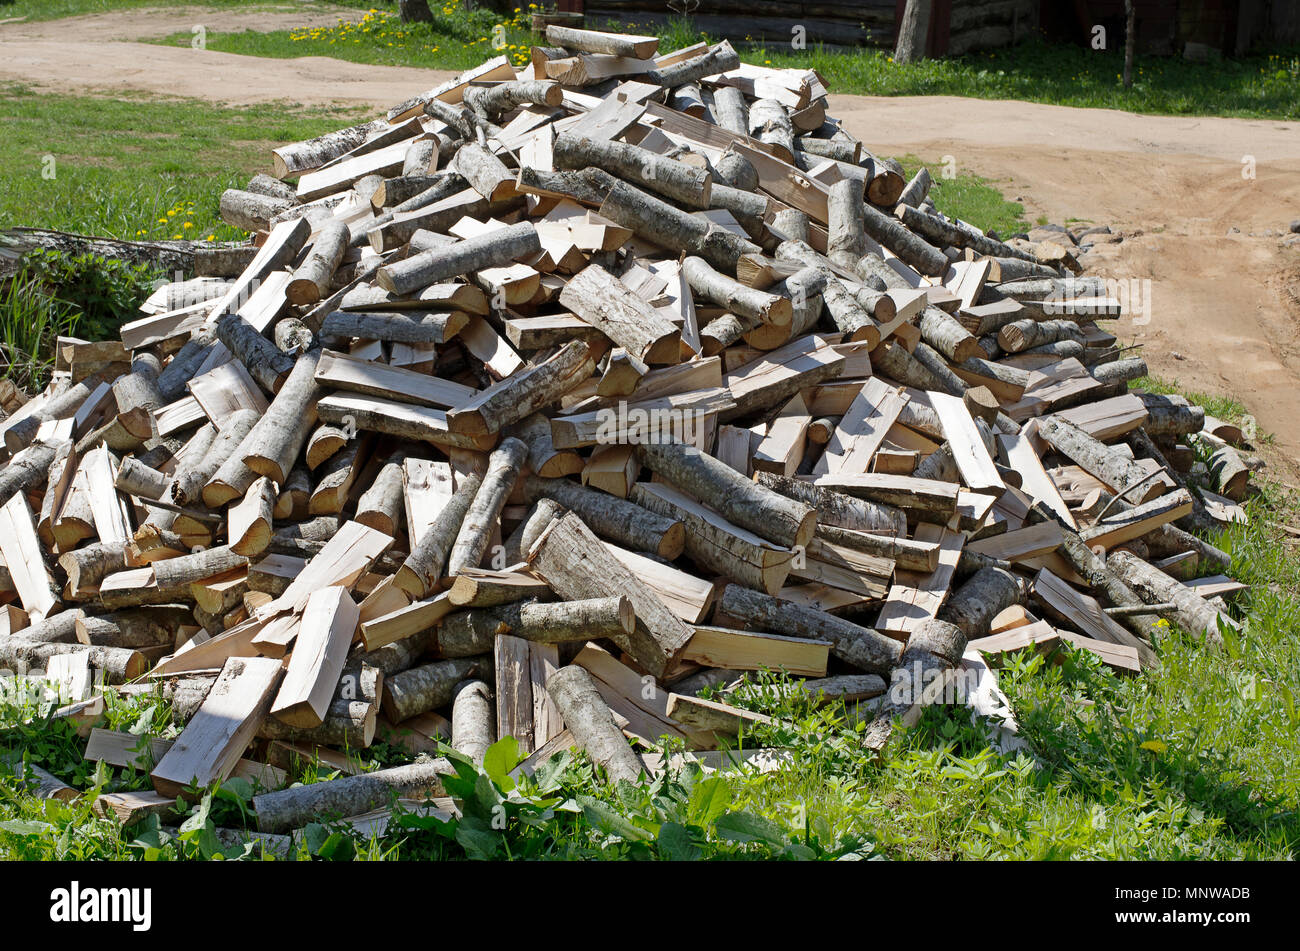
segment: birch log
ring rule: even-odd
[[[1072,424],[1063,420],[1050,417],[1039,421],[1038,434],[1052,447],[1121,496],[1137,488],[1140,492],[1128,500],[1136,504],[1143,504],[1164,494],[1165,486],[1159,481],[1152,481],[1147,470],[1137,465],[1131,460]]]
[[[403,517],[403,464],[407,454],[399,452],[390,457],[385,463],[369,489],[364,492],[357,503],[355,521],[395,538],[401,528]]]
[[[1082,341],[1083,337],[1077,322],[1067,320],[1042,320],[1025,319],[1014,321],[1004,326],[998,332],[998,343],[1007,353],[1018,353],[1036,347],[1063,340],[1071,340]]]
[[[692,208],[703,209],[709,207],[712,176],[708,170],[694,167],[629,143],[590,138],[565,131],[556,139],[553,149],[553,161],[557,170],[579,170],[595,166],[624,179],[636,182],[670,200]]]
[[[611,186],[599,210],[602,216],[633,230],[639,235],[667,248],[698,254],[716,268],[734,273],[738,259],[743,254],[758,253],[761,249],[750,241],[702,218],[694,216],[637,188],[620,181]]]
[[[527,456],[527,446],[517,438],[507,436],[489,458],[487,471],[477,492],[466,513],[448,560],[447,573],[453,576],[466,568],[477,567],[482,559],[507,498],[513,489]]]
[[[204,488],[241,445],[259,419],[259,412],[251,409],[240,409],[228,417],[200,461],[172,483],[172,497],[179,505],[188,505],[200,498]]]
[[[818,512],[808,506],[749,480],[726,464],[692,446],[679,443],[637,445],[637,455],[644,463],[670,483],[712,508],[728,520],[775,544],[787,547],[806,546],[815,532]]]
[[[643,81],[668,88],[672,88],[703,79],[707,77],[739,68],[740,58],[729,42],[724,40],[702,55],[659,69],[652,70],[642,75]]]
[[[331,280],[347,248],[350,237],[348,225],[340,221],[332,221],[318,234],[305,261],[295,270],[286,288],[286,297],[291,304],[300,305],[314,304],[327,296]]]
[[[713,90],[713,108],[715,117],[721,127],[731,132],[747,136],[749,132],[748,104],[743,93],[738,87],[722,86]]]
[[[259,419],[240,446],[243,464],[255,474],[268,477],[278,486],[283,485],[316,422],[315,403],[322,391],[315,379],[315,372],[322,352],[318,349],[299,356],[283,387],[271,403],[266,413]]]
[[[241,362],[261,388],[268,394],[277,393],[294,367],[294,360],[278,349],[239,314],[225,314],[216,321],[216,334],[219,341]]]
[[[901,644],[872,630],[822,611],[734,584],[726,587],[718,606],[723,613],[747,625],[768,632],[831,642],[831,654],[866,672],[885,673],[895,666],[901,652]]]
[[[635,630],[636,616],[630,600],[622,596],[557,602],[540,602],[518,603],[492,608],[460,611],[445,618],[439,628],[437,645],[445,657],[472,656],[493,650],[495,636],[507,633],[536,643],[557,644],[602,639],[626,640]]]
[[[569,281],[560,293],[560,302],[580,318],[598,329],[612,341],[648,364],[670,364],[679,362],[681,357],[681,335],[679,329],[644,300],[630,291],[620,280],[598,265],[590,264]]]
[[[560,105],[563,99],[563,90],[558,82],[547,80],[523,80],[500,83],[494,86],[466,88],[464,102],[477,111],[493,119],[521,105],[529,104],[554,107]]]
[[[1002,569],[990,567],[978,571],[959,588],[951,593],[940,613],[940,618],[958,627],[969,640],[987,635],[993,618],[1008,607],[1023,602],[1025,595],[1023,582],[1015,575]]]
[[[453,432],[475,435],[495,433],[552,403],[587,380],[596,369],[588,344],[573,339],[548,359],[513,374],[481,392],[468,403],[450,410],[447,415],[448,428]]]
[[[460,658],[440,661],[403,671],[386,679],[382,704],[385,715],[395,724],[416,715],[446,706],[453,700],[455,686],[469,676],[491,670],[492,662],[490,654],[478,657]]]
[[[1173,616],[1174,620],[1189,633],[1212,642],[1221,642],[1220,623],[1229,628],[1237,628],[1236,623],[1228,616],[1222,613],[1209,601],[1185,585],[1130,553],[1122,550],[1110,553],[1107,558],[1107,566],[1148,604],[1172,603],[1176,606]]]
[[[614,722],[612,714],[585,669],[574,664],[558,669],[547,681],[546,688],[576,742],[606,774],[611,781],[625,780],[634,783],[645,770],[642,763]]]
[[[360,815],[390,805],[395,797],[435,796],[442,792],[442,776],[455,774],[452,765],[446,759],[433,759],[303,786],[299,786],[255,796],[253,802],[259,829],[263,832],[288,832],[322,820]]]
[[[681,262],[681,271],[694,292],[735,314],[765,323],[783,326],[790,324],[793,314],[793,303],[787,298],[746,286],[725,274],[720,273],[701,257],[689,256]]]
[[[863,204],[864,228],[866,233],[895,254],[907,264],[925,276],[942,277],[948,268],[948,259],[940,250],[904,227],[897,219],[888,216],[871,206]]]
[[[456,686],[452,709],[450,746],[481,767],[486,752],[495,740],[495,716],[490,687],[481,680],[467,680]]]
[[[787,497],[803,503],[816,511],[818,526],[825,525],[848,530],[894,536],[905,539],[907,532],[907,520],[904,512],[895,507],[848,495],[795,478],[788,478],[775,473],[761,471],[754,474],[758,484]]]
[[[750,104],[748,118],[749,132],[751,136],[772,147],[773,152],[784,161],[792,163],[794,159],[794,132],[790,117],[784,105],[775,99],[759,98]]]
[[[382,266],[376,272],[376,281],[385,289],[397,295],[407,295],[444,278],[508,264],[517,259],[541,250],[540,241],[532,222],[526,221],[461,241],[447,247],[421,252],[406,259]]]
[[[677,558],[684,550],[685,532],[681,521],[655,514],[636,504],[609,494],[586,488],[564,479],[542,479],[532,475],[525,477],[523,490],[530,502],[542,498],[550,499],[579,516],[596,534],[628,549],[648,552],[669,560]]]
[[[409,531],[419,537],[419,542],[410,553],[395,577],[395,583],[414,597],[421,598],[432,592],[446,574],[447,561],[470,506],[476,497],[482,483],[480,475],[471,473],[461,479],[452,497],[442,508],[432,524],[422,530],[420,526],[408,526]]]
[[[662,676],[671,666],[691,639],[692,631],[664,605],[657,595],[614,556],[576,514],[571,512],[552,522],[528,554],[529,565],[562,599],[577,600],[620,594],[631,602],[637,619],[634,632],[625,640],[615,639],[642,667],[656,676]]]

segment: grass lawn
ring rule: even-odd
[[[832,92],[887,96],[944,95],[1027,101],[1168,115],[1206,115],[1300,119],[1300,49],[1196,64],[1174,57],[1137,56],[1132,89],[1121,87],[1122,53],[1031,39],[1014,48],[901,66],[884,50],[831,51],[812,44],[805,51],[751,43],[742,53],[746,61],[820,71]],[[366,63],[462,69],[482,61],[494,48],[493,27],[502,26],[496,49],[524,64],[532,40],[525,8],[505,17],[483,9],[465,11],[462,0],[430,4],[435,21],[428,24],[401,24],[391,3],[379,3],[364,25],[343,24],[334,28],[258,33],[208,33],[208,47],[218,51],[270,57],[328,56]],[[683,19],[658,29],[647,24],[616,23],[609,28],[662,35],[661,49],[674,49],[708,37]],[[157,42],[188,46],[193,37],[187,31]]]
[[[276,144],[308,138],[358,120],[362,113],[348,109],[288,109],[277,104],[230,110],[197,102],[86,98],[32,93],[20,86],[0,87],[0,125],[0,221],[5,225],[38,227],[133,240],[178,238],[224,240],[246,237],[219,219],[219,197],[227,187],[242,187],[255,172],[269,170],[269,150]],[[9,377],[30,390],[42,388],[54,338],[64,333],[93,337],[116,329],[116,321],[105,322],[103,313],[89,314],[67,301],[49,297],[26,281],[0,286],[0,377]],[[100,268],[97,281],[117,292],[147,286],[147,279],[121,269],[110,275]],[[95,289],[85,288],[75,299],[102,298]]]

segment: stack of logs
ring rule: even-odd
[[[222,196],[224,219],[256,234],[250,245],[195,253],[196,277],[162,287],[115,342],[59,341],[53,383],[37,397],[0,391],[6,464],[0,471],[0,664],[81,689],[60,711],[88,731],[88,758],[139,763],[138,739],[97,728],[98,682],[167,698],[184,731],[146,754],[156,793],[103,798],[125,818],[167,809],[189,787],[244,774],[262,784],[255,806],[262,831],[284,833],[323,815],[354,816],[439,790],[440,742],[477,761],[497,736],[516,736],[529,769],[562,749],[581,747],[616,779],[659,768],[645,748],[666,734],[699,751],[714,750],[763,717],[697,694],[761,668],[785,669],[810,696],[846,700],[877,745],[916,710],[929,680],[965,670],[989,686],[975,705],[999,702],[992,668],[1002,652],[1069,641],[1125,672],[1155,667],[1162,620],[1212,642],[1226,623],[1227,557],[1201,536],[1237,517],[1253,459],[1236,451],[1243,434],[1180,398],[1129,390],[1146,366],[1097,325],[1120,307],[1060,244],[998,239],[936,210],[925,169],[909,178],[826,115],[826,90],[816,72],[743,65],[728,43],[659,53],[657,39],[552,27],[521,72],[500,56],[364,124],[274,150],[275,173]],[[284,789],[291,756],[318,757],[345,772],[376,738],[411,750],[411,764]]]

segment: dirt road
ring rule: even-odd
[[[876,152],[917,155],[931,163],[951,154],[959,170],[993,178],[1009,197],[1021,200],[1031,221],[1044,214],[1053,222],[1081,219],[1117,228],[1125,240],[1097,248],[1093,272],[1121,279],[1151,279],[1152,320],[1142,327],[1123,319],[1115,332],[1139,343],[1153,372],[1193,390],[1231,395],[1243,402],[1285,455],[1300,460],[1300,414],[1294,407],[1300,392],[1300,249],[1281,247],[1276,233],[1300,216],[1300,122],[1138,116],[1126,113],[949,97],[882,98],[832,95],[831,111]],[[282,101],[310,104],[354,103],[383,108],[450,76],[443,71],[365,66],[324,58],[272,60],[130,42],[131,38],[168,35],[201,24],[211,31],[238,29],[268,30],[334,23],[338,16],[358,18],[360,10],[333,11],[309,3],[269,12],[174,9],[106,14],[44,23],[0,25],[0,82],[19,81],[53,91],[106,93],[131,89],[162,96],[194,97],[236,104]],[[1243,177],[1243,158],[1253,156],[1254,178]]]

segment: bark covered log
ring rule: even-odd
[[[590,674],[582,667],[569,665],[555,672],[547,681],[546,688],[577,744],[604,770],[611,781],[625,780],[634,783],[646,769],[614,722],[611,712],[593,683]]]
[[[775,544],[789,547],[806,545],[816,531],[817,513],[810,507],[749,480],[726,464],[692,446],[679,443],[637,445],[638,458],[670,483],[717,511],[725,518]]]
[[[523,489],[526,497],[531,501],[548,498],[576,514],[598,535],[631,550],[649,552],[666,559],[675,559],[683,552],[685,535],[681,521],[655,514],[632,502],[561,479],[542,479],[530,475],[525,478]]]
[[[866,672],[884,673],[894,668],[901,652],[901,644],[872,630],[819,610],[749,589],[736,584],[729,584],[724,592],[718,607],[722,612],[746,624],[771,633],[830,641],[832,654]]]

